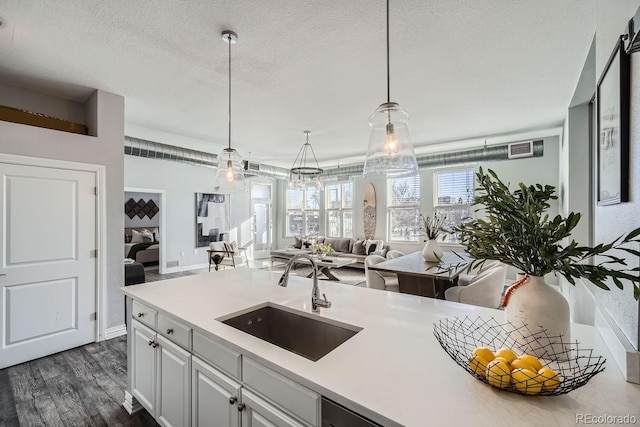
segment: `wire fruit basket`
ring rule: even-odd
[[[603,371],[606,360],[601,356],[595,356],[592,349],[580,348],[578,342],[563,342],[562,336],[548,336],[545,330],[534,333],[526,326],[515,326],[509,322],[501,324],[493,318],[487,319],[480,317],[473,319],[466,316],[462,318],[444,318],[434,325],[434,335],[442,347],[455,362],[476,378],[486,383],[514,393],[544,396],[561,395],[568,393],[582,386],[598,373]],[[470,361],[473,351],[480,346],[496,350],[502,348],[512,349],[516,354],[522,354],[531,348],[537,348],[543,356],[539,359],[543,366],[552,370],[558,375],[559,384],[551,390],[537,385],[537,389],[526,388],[526,383],[517,383],[518,387],[512,382],[510,373],[506,372],[497,384],[495,375],[491,380],[475,371]],[[553,351],[558,348],[565,349],[560,353]],[[528,342],[527,347],[517,342]]]

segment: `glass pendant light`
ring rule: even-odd
[[[390,101],[389,28],[389,0],[386,1],[387,68],[387,102],[380,105],[369,118],[369,123],[371,127],[371,131],[367,154],[363,171],[363,175],[383,175],[389,177],[396,177],[411,176],[418,173],[418,168],[415,153],[408,130],[409,114],[396,103]]]
[[[223,193],[235,193],[246,192],[248,190],[244,174],[244,163],[242,158],[238,152],[231,147],[231,45],[236,43],[238,38],[237,34],[232,31],[227,30],[222,32],[222,39],[229,44],[229,89],[228,106],[229,112],[228,147],[222,150],[218,157],[218,163],[214,186],[216,191]]]

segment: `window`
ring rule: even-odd
[[[419,222],[420,184],[420,175],[402,178],[392,178],[387,180],[388,231],[389,241],[408,241],[417,242],[419,239]]]
[[[286,224],[287,236],[302,235],[307,236],[319,234],[319,228],[320,190],[315,187],[309,187],[304,189],[294,188],[287,189],[286,206],[287,213],[286,220]]]
[[[353,182],[342,182],[325,186],[327,201],[326,199],[327,221],[327,236],[334,237],[353,237]]]
[[[471,204],[473,200],[474,182],[474,173],[473,169],[444,170],[434,172],[434,207],[437,214],[442,216],[446,216],[444,227],[448,229],[453,228],[472,216],[472,209]],[[452,242],[459,242],[457,235],[444,235],[443,238]]]

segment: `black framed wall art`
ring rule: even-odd
[[[619,39],[598,82],[596,98],[597,108],[597,199],[598,205],[609,205],[628,201],[629,173],[629,122],[630,100],[630,55],[624,51],[624,43]]]

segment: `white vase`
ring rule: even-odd
[[[531,334],[537,334],[537,339],[533,340],[529,337],[527,332],[512,334],[518,348],[515,352],[526,353],[545,359],[566,360],[568,353],[566,349],[570,344],[570,313],[569,304],[562,294],[545,282],[544,277],[530,275],[527,281],[509,294],[507,305],[505,309],[505,319],[517,328],[526,325]],[[546,329],[546,335],[540,332]],[[522,331],[527,331],[524,327]]]
[[[427,262],[437,262],[443,257],[443,252],[441,248],[436,240],[428,240],[425,245],[422,251],[422,255]]]

